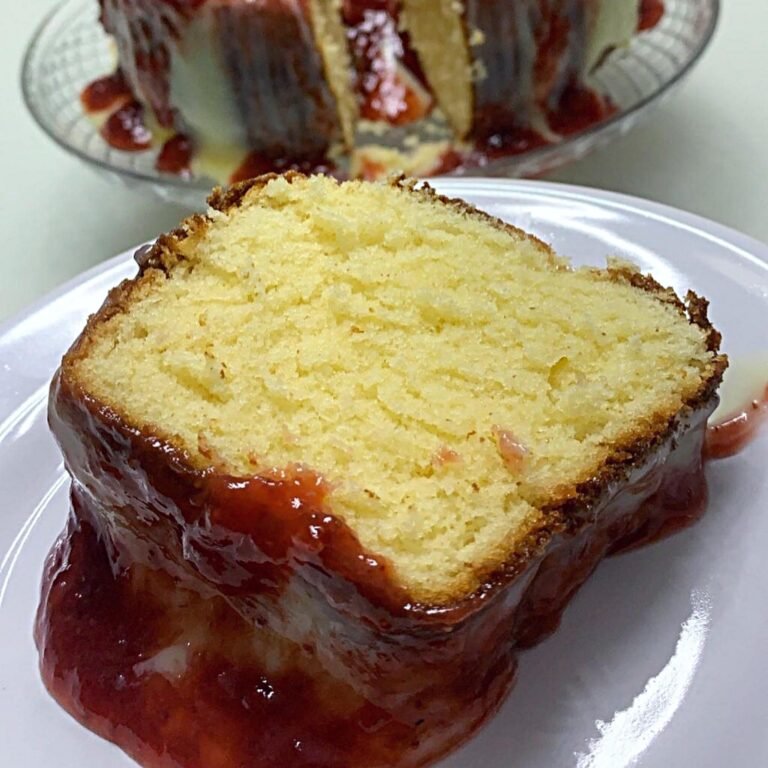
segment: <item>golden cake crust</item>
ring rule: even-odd
[[[590,522],[589,511],[629,477],[633,470],[645,464],[661,446],[672,440],[684,419],[713,402],[728,360],[719,353],[720,335],[708,320],[708,302],[690,291],[684,302],[670,289],[626,265],[616,264],[598,272],[608,280],[627,284],[653,295],[660,301],[672,306],[684,317],[704,332],[708,351],[713,355],[711,374],[701,379],[698,389],[684,400],[683,407],[672,417],[651,416],[645,424],[614,445],[609,456],[575,482],[558,490],[540,510],[541,514],[502,548],[503,558],[496,553],[488,559],[473,564],[463,579],[422,607],[456,608],[469,603],[478,592],[494,591],[508,584],[542,553],[555,536],[576,533]],[[151,288],[151,282],[161,274],[167,275],[185,259],[179,244],[200,236],[217,214],[236,209],[251,190],[263,188],[278,175],[269,174],[224,189],[216,188],[209,198],[210,212],[190,216],[175,230],[159,237],[153,245],[136,253],[140,271],[136,278],[124,281],[110,292],[102,307],[90,317],[84,330],[63,359],[59,385],[68,397],[86,400],[96,418],[108,418],[112,426],[127,434],[141,434],[143,440],[152,442],[177,465],[185,465],[191,473],[203,468],[174,437],[154,428],[145,427],[137,431],[114,404],[96,401],[77,378],[76,363],[85,355],[101,324],[112,316],[129,310],[134,298]],[[391,180],[389,184],[417,195],[425,195],[536,244],[556,270],[567,268],[548,245],[512,226],[462,201],[440,195],[427,185],[417,186],[417,182],[400,177]],[[308,178],[296,171],[283,175],[288,182]]]

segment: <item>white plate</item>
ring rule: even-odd
[[[607,561],[573,601],[556,636],[521,657],[519,681],[504,709],[474,740],[443,763],[444,768],[587,768],[768,766],[768,610],[768,528],[768,431],[739,456],[709,465],[711,501],[706,517],[694,527],[655,546]],[[0,488],[4,497],[0,519],[0,766],[11,768],[112,768],[133,765],[119,750],[76,724],[47,696],[38,678],[32,626],[44,558],[67,514],[67,485],[58,452],[46,428],[46,385],[60,357],[109,287],[135,270],[128,252],[95,268],[0,328]],[[579,263],[602,264],[609,253],[629,258],[683,294],[689,287],[712,299],[712,320],[723,333],[725,350],[735,356],[768,350],[768,248],[720,226],[665,207],[612,194],[550,184],[467,179],[436,183],[444,193],[462,197],[536,234]]]

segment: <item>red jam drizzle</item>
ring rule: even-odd
[[[184,176],[189,176],[191,172],[191,162],[193,154],[193,146],[191,141],[185,134],[176,134],[164,143],[158,155],[155,165],[157,169],[162,172]]]
[[[141,91],[133,96],[140,96],[161,126],[172,129],[175,123],[175,113],[170,101],[170,53],[167,42],[168,36],[179,38],[182,27],[207,0],[156,0],[150,4],[152,10],[143,7],[143,3],[111,2],[100,0],[102,9],[101,20],[107,32],[114,34],[117,40],[122,42],[120,56],[132,59],[133,84]]]
[[[388,0],[345,0],[342,6],[342,16],[346,26],[350,52],[356,74],[356,84],[362,117],[369,120],[384,121],[394,125],[404,125],[425,117],[432,107],[432,100],[417,56],[410,45],[407,33],[398,30],[399,3]]]
[[[448,149],[429,173],[435,175],[453,172],[462,173],[476,167],[482,167],[497,160],[524,154],[553,145],[553,142],[531,127],[513,126],[502,131],[485,133],[481,131],[473,149],[463,154]],[[565,91],[557,108],[547,112],[546,119],[550,129],[561,136],[571,136],[588,130],[615,115],[618,110],[610,101],[591,89],[572,83]],[[481,125],[492,126],[497,122],[508,122],[509,116],[502,114],[494,118],[493,110],[488,108],[480,120]]]
[[[640,11],[640,15],[638,27],[639,32],[647,31],[656,27],[661,21],[664,15],[665,9],[664,0],[641,0]]]
[[[532,128],[520,127],[508,130],[501,133],[495,133],[483,140],[478,140],[476,153],[473,157],[474,161],[481,165],[488,161],[515,155],[523,154],[536,149],[548,146],[549,142],[539,133]]]
[[[82,105],[87,113],[94,113],[112,109],[125,102],[133,100],[133,96],[122,73],[119,69],[113,74],[97,79],[86,87],[82,92],[80,98]]]
[[[320,579],[333,574],[330,585],[337,603],[355,599],[344,585],[356,584],[358,592],[375,604],[394,605],[403,603],[401,591],[393,587],[390,565],[384,560],[366,554],[351,529],[340,520],[324,511],[328,485],[319,475],[302,467],[293,467],[270,476],[257,476],[246,480],[217,474],[209,479],[207,487],[208,522],[216,529],[245,535],[249,540],[259,542],[259,563],[248,566],[249,576],[239,575],[236,586],[224,585],[225,594],[250,596],[255,592],[280,591],[293,575],[288,563],[294,558],[313,563]],[[187,540],[206,562],[198,568],[201,573],[213,564],[220,576],[229,567],[225,561],[217,565],[219,541],[196,543],[195,539]]]
[[[709,427],[705,444],[705,452],[707,457],[711,459],[719,459],[732,456],[739,452],[754,439],[761,426],[768,421],[768,385],[762,398],[753,401],[744,409]]]
[[[419,767],[436,760],[470,737],[496,710],[514,683],[517,651],[535,644],[557,629],[564,607],[604,556],[646,544],[694,522],[705,508],[706,488],[702,461],[703,421],[680,438],[676,465],[650,464],[583,526],[575,519],[573,532],[556,535],[546,553],[522,576],[514,572],[493,574],[475,594],[449,607],[414,605],[393,580],[389,562],[365,551],[351,529],[327,510],[328,482],[309,469],[295,466],[244,479],[186,467],[183,458],[152,436],[129,430],[115,415],[83,401],[56,378],[49,418],[73,476],[72,511],[67,528],[48,558],[35,630],[44,682],[56,699],[83,724],[121,747],[147,768],[258,768]]]
[[[394,722],[391,716],[332,679],[309,657],[284,672],[268,671],[248,654],[247,643],[254,638],[254,629],[220,597],[204,598],[194,592],[184,592],[160,570],[147,572],[134,567],[115,577],[103,541],[76,504],[66,535],[48,563],[48,596],[37,625],[37,642],[43,650],[42,667],[44,680],[55,698],[71,712],[75,700],[80,721],[103,737],[116,742],[145,768],[231,768],[236,765],[257,768],[303,768],[346,765],[349,753],[367,753],[372,731],[376,734],[371,754],[382,767],[413,737],[413,727]],[[210,642],[185,641],[184,628],[193,620],[210,630]],[[152,660],[173,647],[182,660],[166,670]],[[171,610],[157,598],[172,593],[182,612]]]
[[[563,136],[568,136],[585,131],[609,118],[617,112],[617,108],[607,99],[603,97],[593,90],[575,83],[571,83],[563,94],[558,109],[549,113],[547,117],[550,128],[557,133]]]
[[[469,657],[497,659],[478,675],[474,661],[458,674],[450,667],[437,673],[445,677],[444,700],[434,710],[424,702],[384,709],[326,673],[310,646],[300,650],[286,670],[270,671],[253,651],[254,627],[220,597],[204,597],[164,572],[162,554],[154,570],[134,565],[116,572],[104,541],[109,537],[98,512],[89,509],[84,495],[75,490],[69,526],[48,559],[36,629],[43,679],[53,696],[88,728],[117,744],[146,768],[228,768],[239,765],[255,768],[333,768],[346,765],[376,768],[424,765],[456,747],[494,713],[515,680],[517,650],[533,646],[556,630],[565,606],[605,554],[627,550],[655,540],[696,520],[704,506],[705,488],[701,470],[668,478],[656,494],[634,513],[608,517],[604,526],[552,549],[512,612],[497,601],[490,609],[499,613],[476,635],[471,626],[460,642]],[[347,561],[343,550],[361,551],[344,524],[310,511],[308,520],[288,524],[262,511],[288,507],[295,510],[297,497],[310,508],[321,506],[325,488],[308,473],[297,482],[260,480],[255,485],[222,478],[210,492],[217,501],[217,523],[261,537],[267,570],[251,573],[257,580],[231,579],[222,594],[262,593],[284,583],[287,549],[305,550],[309,557],[319,553],[329,573]],[[367,599],[390,603],[392,586],[382,565],[369,557],[359,558],[362,579],[375,584]],[[440,662],[440,632],[418,642],[418,667],[402,671],[412,677]],[[182,654],[182,663],[165,669],[154,661],[171,646]],[[227,566],[191,546],[188,555],[206,561],[206,574]],[[205,639],[186,641],[185,627],[204,626]],[[430,746],[429,740],[446,728],[446,718],[454,732]],[[277,654],[281,650],[267,634],[262,640]]]
[[[152,137],[144,122],[144,111],[142,105],[137,101],[131,101],[112,113],[100,130],[101,135],[110,146],[123,151],[140,151],[148,149],[151,145]]]
[[[230,183],[234,183],[259,176],[266,173],[282,173],[292,169],[307,174],[315,174],[338,175],[336,166],[327,158],[323,155],[301,159],[282,157],[284,156],[273,157],[254,151],[248,154],[245,159],[232,174],[229,179]]]
[[[465,157],[460,153],[454,149],[448,149],[441,154],[435,166],[431,169],[427,175],[436,175],[447,174],[456,171],[461,171],[465,166]]]

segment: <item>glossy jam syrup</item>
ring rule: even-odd
[[[664,0],[641,0],[640,9],[640,14],[638,28],[639,32],[647,31],[656,27],[661,21],[664,15],[665,9]]]
[[[152,137],[144,121],[144,111],[142,105],[136,101],[132,101],[125,104],[112,113],[100,129],[100,134],[109,145],[122,151],[140,151],[148,149],[151,145]]]
[[[536,101],[540,104],[545,104],[549,93],[558,78],[563,65],[563,57],[567,55],[571,33],[572,24],[567,14],[557,9],[553,6],[546,10],[544,2],[539,13],[542,13],[542,21],[535,30],[534,34],[537,51],[533,71],[533,86],[536,97]]]
[[[434,168],[430,170],[430,175],[449,173],[464,173],[498,160],[523,154],[550,146],[553,142],[530,126],[513,126],[501,131],[493,131],[493,126],[508,120],[507,116],[494,114],[494,110],[488,109],[479,119],[477,137],[471,150],[462,154],[453,149],[447,150]],[[546,112],[546,119],[550,130],[562,136],[570,136],[590,129],[615,114],[617,109],[610,101],[587,87],[571,84],[564,92],[558,108]]]
[[[358,765],[373,768],[421,764],[439,756],[428,729],[440,726],[453,741],[466,736],[464,727],[476,728],[501,701],[515,671],[511,654],[478,682],[467,678],[468,694],[462,693],[463,679],[455,679],[457,705],[453,715],[463,717],[462,729],[454,736],[444,714],[431,712],[426,705],[401,714],[375,705],[347,684],[329,675],[313,653],[283,640],[245,620],[226,600],[186,590],[162,571],[132,565],[115,575],[103,541],[76,500],[66,531],[46,565],[44,600],[35,626],[44,682],[58,702],[91,730],[116,743],[146,768],[211,768],[237,766],[253,768],[333,768]],[[469,700],[469,690],[479,695],[480,700]]]
[[[117,415],[87,399],[58,375],[53,384],[49,419],[73,478],[70,524],[49,557],[36,629],[43,679],[57,700],[83,724],[118,744],[148,768],[214,768],[218,766],[414,768],[428,764],[466,740],[498,707],[515,680],[517,650],[537,643],[556,628],[565,605],[605,555],[649,541],[697,517],[705,491],[701,451],[709,407],[700,409],[622,482],[540,535],[547,546],[531,555],[525,570],[513,564],[494,574],[473,594],[447,605],[418,605],[394,580],[388,562],[364,550],[352,531],[329,511],[334,486],[307,468],[295,466],[243,479],[189,466],[186,457],[158,437],[129,428]]]
[[[483,139],[478,139],[475,150],[472,156],[472,162],[482,165],[488,161],[521,154],[550,145],[546,138],[534,129],[527,127],[517,127],[498,133],[494,133]]]
[[[752,441],[763,424],[768,423],[768,385],[766,385],[762,398],[755,399],[744,408],[728,416],[723,420],[710,426],[708,430],[705,445],[706,454],[708,458],[715,459],[730,457],[741,451],[748,444]]]
[[[302,159],[288,158],[283,156],[273,157],[254,151],[249,153],[243,161],[229,178],[230,184],[259,176],[266,173],[282,173],[290,170],[294,170],[307,174],[322,174],[338,176],[337,168],[324,154]]]
[[[309,657],[296,659],[296,649],[252,627],[220,597],[202,597],[198,592],[181,590],[163,571],[129,567],[115,577],[105,546],[76,498],[67,531],[47,563],[47,596],[37,624],[44,680],[55,698],[69,710],[76,697],[79,718],[93,731],[117,743],[144,767],[157,768],[180,765],[191,768],[228,768],[240,766],[271,768],[348,765],[349,754],[371,752],[377,765],[386,765],[403,740],[412,740],[415,728],[398,723],[344,685],[332,679]],[[250,653],[249,643],[260,643],[285,669],[268,668]]]
[[[441,154],[435,166],[430,170],[428,175],[435,175],[447,174],[456,171],[461,172],[466,166],[466,160],[463,154],[452,148],[450,148]]]
[[[547,118],[550,129],[562,136],[568,136],[585,131],[609,118],[617,112],[617,108],[606,98],[602,96],[592,89],[572,82],[566,89],[563,94],[558,108],[548,113]]]
[[[100,78],[94,81],[83,90],[80,97],[81,102],[86,112],[93,113],[114,109],[125,102],[133,100],[133,96],[122,72],[118,69],[115,73]]]
[[[158,171],[184,176],[189,176],[191,172],[191,164],[193,153],[193,146],[191,140],[185,134],[176,134],[166,141],[159,152],[155,165]]]
[[[398,29],[399,3],[395,0],[343,0],[342,17],[346,27],[349,49],[355,72],[355,84],[362,118],[374,121],[382,121],[395,125],[403,125],[424,118],[431,109],[433,101],[416,53],[411,47],[407,33]]]

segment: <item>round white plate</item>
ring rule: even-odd
[[[605,562],[569,607],[560,630],[548,641],[521,656],[518,684],[500,713],[467,746],[442,763],[443,768],[583,768],[768,766],[768,612],[765,605],[768,592],[768,430],[740,455],[709,465],[710,507],[702,522],[662,543]],[[46,386],[61,356],[111,285],[136,271],[128,252],[81,276],[0,328],[0,488],[4,497],[0,517],[0,765],[29,768],[114,768],[133,765],[117,748],[91,734],[64,713],[46,694],[39,680],[32,630],[43,561],[67,514],[67,484],[59,454],[46,426]],[[627,257],[682,294],[690,288],[712,299],[712,320],[723,333],[725,350],[734,357],[768,350],[768,248],[720,226],[662,206],[607,193],[543,183],[463,179],[435,183],[442,192],[461,197],[543,238],[577,263],[603,264],[607,255]]]

